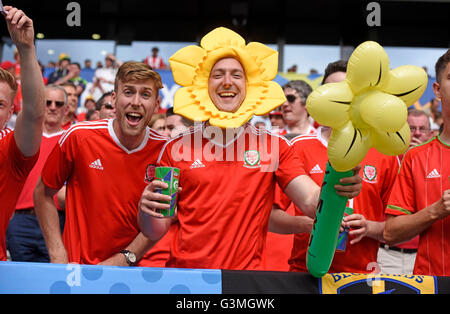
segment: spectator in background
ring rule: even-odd
[[[13,113],[14,113],[11,119],[12,125],[8,124],[12,127],[14,126],[16,116],[21,109],[22,105],[22,93],[21,89],[20,70],[20,57],[18,53],[17,49],[15,49],[14,54],[15,63],[14,63],[10,61],[5,61],[1,63],[0,67],[5,70],[9,72],[15,77],[18,88],[14,101],[13,106]]]
[[[114,90],[114,84],[115,78],[117,71],[117,67],[123,63],[119,60],[112,54],[108,54],[105,58],[105,66],[96,70],[93,79],[93,84],[90,90],[90,94],[96,99],[100,98],[104,93],[110,92]]]
[[[76,92],[76,88],[74,84],[71,82],[66,82],[60,85],[61,86],[65,89],[68,99],[66,112],[62,122],[62,127],[65,131],[78,121],[77,113],[78,105],[78,96]]]
[[[149,124],[149,127],[161,134],[164,135],[165,133],[166,128],[165,123],[166,117],[165,119],[165,114],[154,114]]]
[[[3,61],[0,65],[0,67],[4,70],[8,71],[10,73],[15,77],[15,64],[10,61]]]
[[[434,116],[434,120],[435,119],[431,125],[432,125],[431,129],[432,133],[432,136],[436,136],[441,133],[441,129],[443,128],[443,117],[441,112],[436,112]]]
[[[283,90],[287,99],[285,103],[282,104],[281,108],[283,119],[286,124],[286,134],[295,134],[299,135],[308,134],[315,134],[316,130],[313,126],[313,124],[306,109],[306,99],[312,91],[311,86],[302,80],[294,80],[287,83],[283,86]]]
[[[410,143],[409,148],[419,145],[429,140],[433,135],[430,128],[430,123],[429,116],[422,110],[413,109],[408,111],[407,121],[410,127],[411,133],[411,139]]]
[[[99,120],[100,118],[99,113],[98,111],[94,109],[95,110],[88,110],[86,113],[85,121],[92,121]]]
[[[53,61],[49,61],[46,66],[46,68],[53,69],[56,67],[56,63]]]
[[[165,130],[166,128],[164,135],[170,138],[174,138],[180,134],[184,132],[194,125],[195,124],[191,121],[173,112],[173,107],[167,109],[166,113]]]
[[[58,65],[53,73],[49,76],[48,80],[48,84],[52,84],[56,82],[60,79],[66,76],[69,72],[70,59],[69,55],[65,54],[66,53],[61,53],[59,57],[58,64]]]
[[[9,13],[5,16],[7,28],[13,42],[16,46],[20,55],[21,62],[23,98],[23,107],[17,118],[14,131],[5,127],[13,112],[13,100],[17,90],[17,83],[15,77],[5,70],[0,69],[0,191],[0,261],[7,261],[5,240],[6,230],[16,205],[19,196],[28,175],[34,166],[38,159],[42,136],[43,122],[45,107],[45,91],[41,73],[36,56],[36,50],[34,44],[34,32],[33,21],[22,11],[10,6],[3,7]]]
[[[292,73],[296,73],[297,71],[297,65],[293,64],[295,65],[293,65],[289,68],[288,68],[287,72]]]
[[[81,73],[80,64],[75,62],[69,65],[68,68],[69,71],[68,74],[61,78],[57,80],[54,84],[60,85],[69,82],[73,83],[76,89],[76,93],[79,98],[81,94],[82,94],[86,87],[87,83],[87,81],[80,77],[80,71]]]
[[[157,47],[153,47],[151,56],[148,56],[144,61],[145,63],[149,65],[154,69],[167,69],[167,67],[162,58],[158,56],[159,50],[159,48]]]
[[[286,123],[284,122],[283,115],[279,108],[277,108],[269,113],[269,117],[272,128],[271,132],[273,132],[280,135],[284,135],[287,133],[285,127],[286,127]]]
[[[67,95],[63,87],[55,85],[48,85],[45,90],[46,107],[43,128],[43,135],[40,148],[40,153],[39,158],[29,175],[27,179],[17,202],[15,214],[11,220],[6,234],[8,250],[9,250],[13,261],[22,262],[49,262],[49,258],[44,239],[34,210],[33,191],[36,184],[39,178],[46,159],[57,143],[63,133],[61,125],[65,112],[67,104]],[[58,214],[62,233],[65,217],[63,210],[58,210]]]
[[[266,127],[265,123],[261,121],[258,121],[254,123],[254,127],[259,130],[265,130],[266,128]]]
[[[101,98],[97,101],[96,106],[95,108],[98,113],[99,119],[106,119],[115,118],[116,113],[115,112],[115,106],[113,102],[112,101],[112,92],[108,92],[104,94],[103,94]]]
[[[440,110],[441,104],[438,98],[432,98],[430,102],[430,106],[424,110],[428,114],[430,122],[430,129],[433,131],[437,131],[442,123],[442,119],[441,108]]]
[[[94,77],[95,71],[92,67],[92,63],[90,59],[86,59],[84,62],[84,66],[81,71],[80,76],[88,82],[92,82]]]
[[[96,103],[96,102],[92,96],[87,96],[85,99],[84,106],[81,108],[80,108],[82,112],[80,112],[77,116],[77,120],[80,121],[86,121],[87,119],[87,113],[90,111],[95,111]]]

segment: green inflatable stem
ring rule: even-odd
[[[333,169],[328,161],[326,169],[326,173],[322,185],[319,203],[317,208],[316,215],[309,241],[306,261],[308,270],[313,276],[319,278],[324,276],[328,271],[331,265],[334,255],[337,243],[340,228],[348,198],[340,196],[336,193],[334,186],[340,184],[339,180],[345,177],[353,176],[353,171],[339,172]]]

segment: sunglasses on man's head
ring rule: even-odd
[[[46,103],[47,107],[50,107],[53,102],[55,103],[56,107],[61,108],[63,105],[64,107],[64,102],[62,101],[47,100]]]
[[[295,102],[295,101],[297,98],[297,96],[290,94],[285,96],[287,97],[286,98],[289,103],[291,103]]]

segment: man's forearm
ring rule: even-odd
[[[147,214],[139,210],[138,218],[138,222],[140,229],[144,236],[145,236],[151,240],[156,242],[162,238],[168,231],[172,222],[172,219],[164,218],[157,218]]]
[[[280,209],[274,208],[271,213],[269,221],[269,231],[280,234],[290,234],[305,233],[310,233],[312,229],[313,221],[310,217],[304,216],[292,216]]]
[[[21,84],[23,105],[22,110],[18,117],[16,122],[15,135],[17,144],[19,148],[25,156],[33,156],[39,150],[42,134],[44,113],[45,91],[41,71],[36,58],[35,49],[34,45],[19,49],[21,61]]]
[[[369,221],[368,222],[368,231],[367,236],[378,241],[383,242],[385,241],[383,235],[385,226],[385,222]]]
[[[383,236],[387,244],[392,245],[407,241],[418,235],[430,227],[430,226],[443,217],[435,214],[438,206],[440,206],[439,202],[437,202],[413,214],[396,216],[390,215],[387,218]]]
[[[49,254],[51,262],[64,263],[68,263],[66,250],[63,243],[59,221],[59,216],[56,208],[54,204],[53,196],[56,192],[45,187],[41,180],[40,180],[37,185],[34,192],[34,201],[36,214],[44,237]]]

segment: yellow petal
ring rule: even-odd
[[[248,85],[247,94],[247,100],[252,101],[257,105],[254,111],[255,115],[264,115],[270,112],[276,108],[282,105],[286,100],[284,93],[281,87],[278,83],[271,81],[267,82],[264,82],[262,87],[256,88]]]
[[[252,118],[253,114],[252,113],[248,113],[246,114],[233,116],[232,114],[226,115],[220,115],[219,117],[213,118],[210,119],[209,122],[211,125],[222,128],[237,128],[241,126],[247,122]]]
[[[386,155],[390,155],[394,156],[402,154],[408,149],[410,141],[410,129],[408,123],[405,123],[399,131],[394,133],[382,132],[378,130],[372,129],[371,135],[373,146],[381,153]]]
[[[259,76],[260,72],[254,60],[248,53],[246,50],[241,48],[223,47],[224,48],[219,48],[213,51],[208,52],[207,56],[199,66],[198,74],[197,79],[195,82],[196,85],[200,85],[207,86],[211,70],[218,61],[224,58],[231,57],[236,59],[240,62],[244,69],[246,73],[247,80],[255,76]]]
[[[371,146],[370,133],[367,129],[355,129],[350,121],[341,129],[333,129],[328,145],[328,155],[330,163],[336,171],[344,172],[349,170],[360,164],[360,163],[364,158]]]
[[[174,99],[174,112],[192,121],[205,121],[209,119],[210,115],[206,112],[205,107],[200,105],[198,101],[197,102],[193,96],[192,98],[192,88],[179,88],[175,94]]]
[[[385,92],[401,98],[407,107],[408,107],[415,103],[422,95],[427,87],[428,77],[425,71],[420,67],[409,65],[405,65],[396,68],[392,70],[382,89]]]
[[[200,45],[209,52],[216,49],[224,47],[238,47],[245,48],[245,41],[240,35],[233,31],[224,27],[220,27],[213,30],[204,36],[201,41]]]
[[[388,75],[389,69],[389,59],[385,51],[378,43],[371,41],[366,41],[357,47],[351,56],[348,62],[347,73],[346,78],[352,88],[354,95],[369,87],[374,86],[381,86]]]
[[[261,71],[261,75],[260,79],[267,81],[273,80],[276,76],[278,72],[278,52],[263,44],[256,42],[252,42],[247,45],[247,49],[250,55],[253,56],[257,64]]]
[[[403,126],[407,118],[407,108],[400,98],[374,90],[372,90],[363,97],[360,107],[360,113],[363,120],[372,127],[381,131],[388,132],[396,132]]]
[[[334,128],[339,128],[349,121],[349,113],[348,113],[353,98],[353,94],[346,81],[343,82],[326,84],[319,87],[312,92],[307,99],[306,104],[307,110],[314,120],[320,124]]]
[[[191,45],[183,48],[170,57],[169,61],[175,82],[182,86],[189,86],[193,84],[194,79],[196,75],[196,71],[198,66],[206,55],[206,52],[201,47]]]

